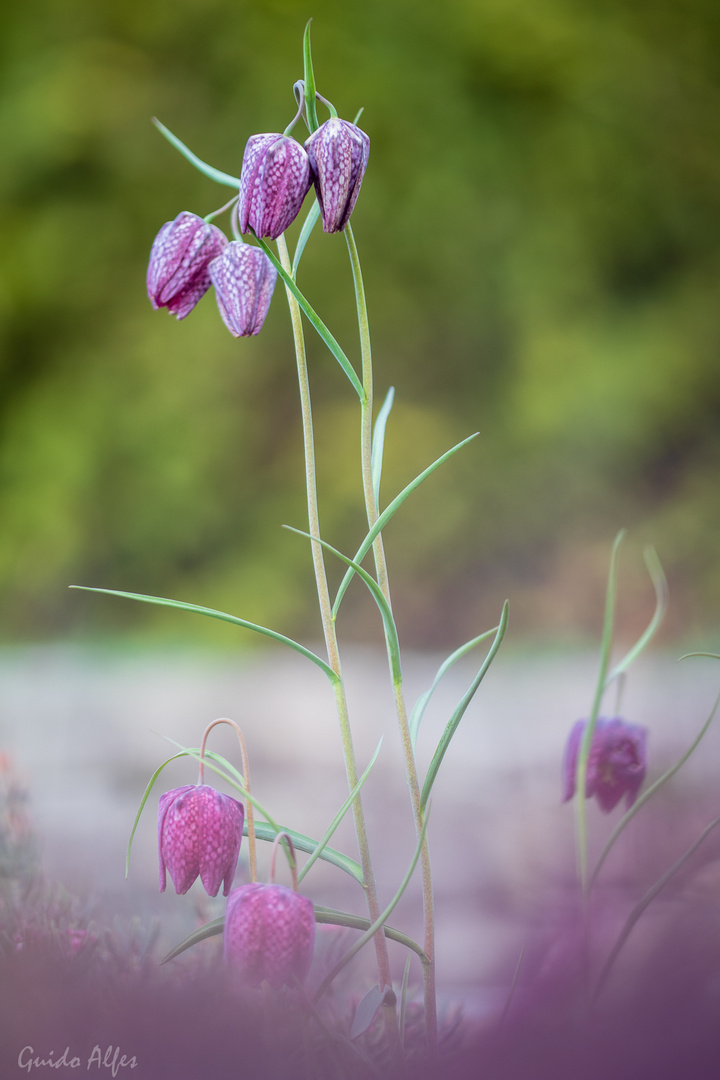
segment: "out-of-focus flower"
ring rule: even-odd
[[[154,309],[165,307],[180,320],[186,317],[210,287],[208,264],[220,254],[228,243],[227,237],[215,226],[205,222],[198,216],[189,212],[181,212],[174,220],[163,225],[152,246],[147,275],[147,291]]]
[[[265,253],[258,248],[234,240],[224,250],[222,254],[211,263],[209,270],[210,278],[215,288],[218,306],[225,325],[235,337],[248,336],[258,334],[266,318],[277,277],[277,272]]]
[[[293,985],[295,978],[303,983],[312,962],[315,934],[315,920],[313,903],[309,899],[282,885],[251,883],[233,890],[227,901],[224,932],[224,956],[249,986],[259,987],[265,979],[275,990],[284,984]]]
[[[167,869],[178,894],[185,894],[199,875],[209,896],[217,895],[221,882],[224,884],[224,895],[228,896],[236,869],[242,836],[244,809],[239,802],[206,785],[187,785],[163,794],[159,800],[158,833],[160,873],[159,877],[160,891],[165,891]]]
[[[278,133],[252,135],[246,144],[241,171],[238,207],[239,229],[244,235],[251,227],[258,237],[267,237],[274,240],[284,232],[294,220],[312,183],[311,171],[307,153],[296,140]]]
[[[306,140],[305,145],[312,171],[315,188],[323,219],[323,228],[326,233],[333,233],[344,229],[354,208],[368,161],[370,141],[366,133],[353,124],[338,118],[331,118],[324,123]]]
[[[647,766],[647,753],[646,749],[647,731],[643,726],[629,723],[618,717],[612,719],[598,718],[595,726],[588,760],[585,793],[587,798],[596,797],[601,809],[609,813],[625,795],[627,808],[633,806],[645,777]],[[578,754],[587,721],[580,720],[574,725],[567,742],[562,768],[563,784],[563,802],[570,800],[575,795]]]

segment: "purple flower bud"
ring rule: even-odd
[[[366,133],[353,124],[338,118],[331,118],[324,123],[306,140],[305,145],[312,169],[315,188],[323,219],[323,228],[326,233],[333,233],[344,229],[354,208],[368,161],[370,141]]]
[[[647,754],[646,750],[647,730],[639,725],[629,723],[617,717],[612,719],[598,718],[594,730],[588,761],[586,781],[586,798],[596,797],[601,809],[609,813],[625,795],[628,809],[634,804],[645,777],[647,766]],[[587,722],[581,719],[573,727],[566,746],[563,763],[563,803],[569,800],[575,795],[577,764],[580,746]]]
[[[258,335],[267,315],[277,276],[275,268],[262,250],[234,240],[225,249],[222,254],[211,263],[209,270],[210,279],[215,288],[217,301],[221,316],[227,327],[235,337]]]
[[[312,178],[307,154],[301,145],[293,139],[278,133],[252,135],[246,144],[241,171],[238,207],[239,226],[241,233],[246,234],[251,226],[258,237],[267,237],[274,240],[284,232],[294,220],[312,183]]]
[[[224,932],[224,958],[236,968],[248,985],[258,988],[265,979],[275,990],[284,984],[293,985],[295,977],[300,983],[306,978],[312,961],[315,933],[314,907],[309,899],[284,886],[255,883],[244,885],[232,891],[227,902]]]
[[[165,307],[180,320],[186,317],[210,287],[208,263],[219,255],[228,243],[227,239],[218,228],[205,222],[198,216],[188,212],[181,212],[174,221],[166,223],[159,232],[152,246],[147,275],[147,291],[154,309]]]
[[[158,831],[160,873],[159,881],[161,893],[166,889],[166,868],[169,872],[178,895],[186,893],[199,875],[209,896],[216,896],[221,883],[224,883],[224,895],[228,896],[236,869],[243,830],[244,810],[240,803],[206,785],[187,785],[163,794],[159,799]]]

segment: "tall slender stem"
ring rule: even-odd
[[[368,525],[371,529],[377,521],[379,512],[373,484],[372,465],[373,383],[372,357],[366,299],[359,257],[352,228],[348,223],[345,233],[353,274],[360,336],[364,396],[361,405],[361,453],[363,490]],[[428,1054],[432,1060],[437,1054],[437,1017],[434,952],[434,905],[432,875],[428,839],[425,833],[421,851],[421,863],[424,923],[424,950],[430,962],[423,967],[426,1035]],[[393,679],[394,698],[405,763],[407,784],[409,790],[416,833],[419,839],[422,833],[424,821],[418,772],[410,732],[401,676]],[[373,543],[373,552],[378,583],[391,606],[390,586],[382,537],[379,533]]]
[[[312,552],[320,611],[329,664],[337,676],[333,684],[349,790],[358,784],[358,775],[334,621],[332,614],[322,546],[318,541],[312,541]],[[313,537],[321,536],[319,517],[311,403],[304,337],[299,305],[290,290],[286,288],[292,323],[297,365],[302,416],[309,531]],[[353,803],[353,814],[368,906],[371,922],[375,922],[381,913],[371,859],[361,798],[359,793]],[[374,938],[378,972],[381,989],[392,986],[388,953],[384,933],[381,929]],[[277,241],[281,264],[289,275],[292,271],[286,241],[282,234]]]

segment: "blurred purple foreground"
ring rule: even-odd
[[[177,750],[160,735],[197,747],[204,725],[224,715],[240,723],[248,743],[254,792],[278,821],[319,838],[347,794],[331,695],[321,674],[300,659],[275,652],[232,657],[182,653],[132,655],[57,647],[0,653],[0,745],[31,798],[25,810],[41,842],[41,869],[51,891],[60,883],[72,896],[50,916],[30,910],[6,920],[1,1076],[23,1075],[17,1056],[27,1043],[57,1059],[74,1038],[84,1071],[95,1043],[119,1044],[138,1061],[116,1073],[141,1078],[214,1077],[305,1076],[297,1063],[268,1060],[251,1006],[241,1026],[215,961],[217,938],[157,972],[157,960],[195,926],[224,912],[222,899],[209,900],[196,883],[186,897],[157,893],[156,796],[197,778],[195,764],[175,761],[161,776],[136,834],[128,882],[124,880],[125,846],[142,793],[154,769]],[[561,805],[560,764],[568,730],[587,710],[597,670],[594,655],[507,651],[492,667],[451,746],[434,790],[430,834],[436,884],[438,979],[447,1045],[443,1063],[427,1076],[560,1077],[720,1076],[720,862],[720,836],[712,835],[638,923],[590,1019],[579,985],[583,984],[581,937],[574,880],[572,808]],[[593,923],[590,966],[601,964],[634,904],[720,811],[715,792],[720,750],[720,720],[682,772],[629,828],[605,865]],[[381,898],[392,896],[412,855],[414,841],[385,665],[380,654],[357,649],[345,664],[361,769],[384,733],[383,747],[364,794]],[[649,783],[688,746],[711,711],[720,681],[720,666],[709,660],[676,664],[674,654],[642,660],[630,674],[622,715],[649,728]],[[427,766],[446,718],[472,678],[473,668],[458,666],[444,681],[424,719],[417,747],[421,769]],[[358,884],[332,867],[317,864],[302,887],[315,902],[364,914]],[[404,664],[410,705],[429,684],[442,657],[414,655]],[[421,941],[417,881],[390,921]],[[592,853],[599,853],[620,812],[604,817],[588,803]],[[373,983],[369,950],[343,985],[357,998]],[[87,987],[109,978],[99,952],[121,973],[105,1002]],[[232,734],[221,727],[209,744],[240,767]],[[516,990],[501,1030],[499,1024],[522,946],[526,947]],[[355,854],[351,825],[344,822],[332,845]],[[31,1075],[80,1075],[77,1070],[37,1065]],[[100,941],[100,927],[113,929],[91,956],[82,928]],[[245,845],[235,883],[248,880]],[[462,1004],[464,1023],[452,1033],[455,1005]],[[399,978],[405,959],[399,947],[393,958]],[[268,847],[260,847],[261,876],[267,869]],[[317,1076],[333,1076],[332,1065],[320,1062]],[[152,926],[159,919],[159,941],[151,950]],[[22,915],[36,927],[23,938]],[[351,1075],[365,1076],[361,1054]],[[417,1057],[410,1074],[425,1075]],[[420,972],[412,969],[415,1002]]]

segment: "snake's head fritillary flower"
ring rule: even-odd
[[[165,891],[167,870],[178,894],[185,894],[199,875],[209,896],[216,896],[222,882],[225,897],[229,893],[237,865],[244,821],[244,808],[238,801],[206,785],[186,785],[163,794],[159,799],[158,833],[160,873],[159,877],[160,891]]]
[[[284,984],[292,985],[296,979],[302,983],[307,976],[312,960],[315,936],[315,920],[313,904],[309,899],[282,885],[251,883],[232,890],[227,902],[224,932],[224,953],[226,961],[236,970],[248,985],[258,988],[265,980],[276,990]]]
[[[174,220],[163,225],[152,246],[147,275],[147,291],[154,309],[165,307],[180,320],[186,317],[210,287],[208,264],[219,255],[229,242],[220,229],[189,212],[181,212]]]
[[[322,214],[323,228],[326,233],[333,233],[344,229],[354,208],[368,161],[370,142],[369,137],[356,125],[338,118],[331,118],[324,123],[306,140],[305,145],[312,171],[318,201]]]
[[[605,812],[610,812],[625,795],[627,808],[631,807],[636,799],[645,777],[647,768],[647,730],[642,726],[629,723],[617,717],[612,719],[598,718],[595,726],[588,760],[585,793],[587,798],[596,797],[600,808]],[[587,720],[580,720],[574,725],[567,742],[563,763],[563,801],[569,801],[575,794],[578,755]]]
[[[240,179],[238,217],[240,232],[246,234],[251,227],[258,237],[267,237],[274,240],[286,230],[297,216],[313,181],[307,153],[296,140],[278,133],[251,135],[245,147]]]
[[[234,240],[224,250],[222,254],[211,263],[209,270],[210,277],[215,289],[218,306],[225,325],[235,337],[248,336],[258,334],[266,318],[277,277],[277,272],[265,253],[260,249]]]

